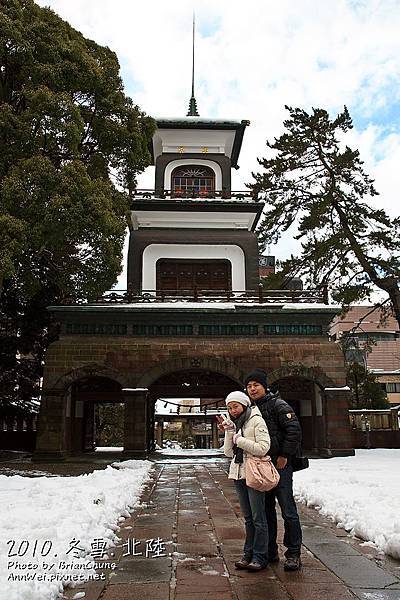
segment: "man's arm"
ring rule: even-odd
[[[280,429],[283,434],[280,446],[280,457],[287,458],[296,454],[298,448],[301,443],[302,436],[301,427],[297,417],[292,408],[287,403],[283,403],[277,407],[277,416]]]

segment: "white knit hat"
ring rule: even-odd
[[[243,405],[244,406],[250,406],[250,400],[248,396],[244,393],[240,391],[234,391],[229,394],[228,395],[225,400],[226,406],[230,402],[237,402]]]

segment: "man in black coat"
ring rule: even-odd
[[[277,529],[276,500],[278,500],[284,522],[284,543],[286,547],[284,569],[288,571],[294,571],[299,569],[301,565],[300,555],[301,549],[302,535],[299,517],[293,495],[293,474],[292,459],[297,453],[300,447],[302,437],[300,424],[292,407],[280,397],[279,392],[273,394],[267,387],[267,373],[261,369],[256,369],[245,378],[246,390],[253,404],[257,405],[267,425],[271,440],[271,445],[268,453],[280,473],[280,480],[277,487],[266,493],[266,513],[268,525],[269,538],[268,553],[270,562],[278,562]]]

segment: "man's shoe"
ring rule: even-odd
[[[278,554],[275,555],[271,557],[269,557],[268,562],[271,563],[278,563],[280,560],[280,558]]]
[[[242,558],[234,563],[235,567],[240,570],[244,569],[248,569],[247,568],[251,561],[246,559],[244,556],[243,558]]]
[[[267,565],[263,565],[256,561],[253,561],[248,564],[247,569],[248,571],[253,572],[261,571],[267,567]]]
[[[301,565],[301,560],[299,556],[294,556],[292,557],[288,557],[285,562],[284,565],[284,570],[287,571],[296,571],[300,569]]]

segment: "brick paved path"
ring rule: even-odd
[[[312,552],[303,546],[302,560],[303,566],[300,572],[286,573],[283,569],[283,561],[259,573],[251,573],[236,570],[233,564],[241,555],[244,531],[239,505],[233,485],[226,475],[227,462],[206,462],[199,464],[171,464],[157,465],[151,482],[142,496],[142,503],[137,512],[123,523],[120,534],[122,545],[116,548],[117,570],[101,572],[109,574],[105,583],[91,583],[68,592],[65,597],[71,598],[80,591],[85,591],[85,600],[242,600],[342,600],[358,598],[386,600],[400,600],[400,581],[378,567],[351,546],[328,532],[323,536],[324,528],[303,514],[302,521],[306,546],[314,548]],[[145,540],[160,538],[166,543],[166,557],[122,556],[126,549],[122,546],[129,538],[143,541],[141,549],[145,548]],[[358,578],[365,568],[365,577],[374,580],[382,574],[379,596],[371,595],[372,589],[363,592],[364,579],[354,585],[351,565],[354,560]],[[330,565],[329,569],[315,556],[319,547],[325,556],[324,563]],[[339,578],[334,572],[336,563],[339,563]],[[283,525],[280,521],[280,537]]]

